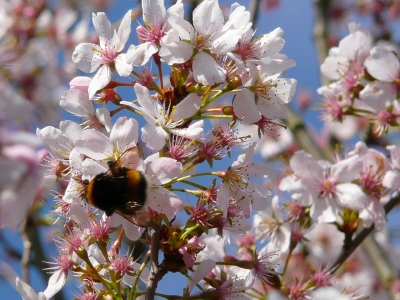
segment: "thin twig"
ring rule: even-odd
[[[21,225],[21,229],[20,231],[22,239],[23,245],[23,252],[21,260],[21,267],[23,275],[23,279],[26,283],[30,285],[29,267],[30,263],[30,256],[32,245],[28,234],[27,231],[26,224],[27,226],[27,221],[26,221]]]

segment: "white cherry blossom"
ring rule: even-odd
[[[151,97],[147,88],[137,83],[136,83],[134,88],[140,105],[139,107],[131,102],[123,101],[120,103],[123,104],[128,105],[142,112],[144,119],[148,122],[145,126],[141,128],[142,134],[142,139],[146,144],[147,147],[155,150],[159,150],[165,145],[170,133],[190,139],[197,139],[203,132],[203,127],[204,121],[202,120],[192,123],[186,128],[179,128],[179,125],[183,124],[184,120],[194,115],[199,109],[201,105],[201,98],[195,94],[190,94],[177,105],[174,107],[166,107]]]
[[[90,73],[97,71],[89,86],[89,98],[91,99],[97,91],[105,87],[110,82],[112,74],[115,68],[120,76],[129,76],[132,70],[132,65],[126,62],[126,54],[122,53],[131,31],[131,18],[132,12],[130,9],[125,15],[121,22],[118,32],[113,29],[105,13],[101,12],[97,14],[93,13],[92,18],[93,24],[99,36],[100,41],[100,45],[89,43],[82,43],[77,46],[72,56],[72,60],[80,70]]]
[[[339,215],[342,206],[358,211],[362,210],[369,204],[369,200],[367,196],[358,185],[351,182],[358,177],[362,169],[362,162],[357,154],[339,162],[332,165],[325,161],[315,161],[310,154],[303,151],[299,151],[294,154],[290,160],[290,166],[293,171],[293,175],[284,178],[280,184],[280,189],[292,193],[292,197],[305,205],[311,205],[310,216],[317,222],[334,222],[338,220]]]
[[[195,81],[205,85],[212,85],[225,81],[226,72],[209,53],[208,50],[216,54],[226,54],[235,48],[238,41],[248,24],[242,24],[242,28],[235,28],[232,21],[224,28],[224,16],[217,0],[205,0],[193,11],[193,26],[177,14],[172,14],[169,19],[169,22],[174,29],[178,31],[181,40],[163,45],[159,53],[162,60],[171,65],[177,63],[183,63],[189,60],[193,56],[192,68]],[[238,11],[237,7],[233,12]]]

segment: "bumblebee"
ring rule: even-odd
[[[89,203],[105,212],[107,216],[111,216],[114,212],[119,214],[133,223],[137,224],[134,216],[144,205],[146,201],[148,184],[145,175],[141,172],[134,169],[138,166],[139,157],[138,152],[138,146],[127,150],[115,161],[108,162],[108,170],[95,176],[90,182],[83,182],[87,185],[86,192],[86,198]]]

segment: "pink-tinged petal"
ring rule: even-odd
[[[142,133],[142,138],[143,142],[145,142],[147,147],[149,147],[149,148],[157,151],[163,148],[169,135],[163,128],[148,123],[141,129]]]
[[[201,99],[197,94],[193,93],[191,93],[180,102],[175,108],[172,113],[172,115],[173,119],[177,121],[180,120],[189,118],[196,114],[199,109],[201,105],[202,100]]]
[[[290,160],[290,166],[294,173],[303,179],[322,181],[324,177],[323,170],[319,164],[315,161],[311,155],[302,150],[303,151],[298,151],[294,154]],[[305,169],[308,172],[304,172]]]
[[[160,185],[164,184],[181,175],[183,169],[182,164],[174,159],[165,157],[161,157],[148,164],[146,171],[147,174],[150,175],[150,179],[154,185]]]
[[[122,225],[125,231],[125,234],[128,239],[134,241],[138,240],[141,236],[145,229],[145,228],[137,226],[124,218],[116,214],[115,215],[116,218],[120,218],[120,222]],[[114,218],[114,215],[111,217]]]
[[[371,38],[368,33],[361,31],[363,30],[358,30],[353,32],[344,38],[339,42],[339,47],[340,55],[345,57],[349,60],[357,60],[357,58],[363,59],[368,56],[369,52],[371,48]]]
[[[213,85],[217,83],[221,83],[225,81],[226,71],[220,66],[219,66],[213,57],[201,51],[197,53],[193,60],[192,68],[193,70],[193,74],[195,81],[200,83],[204,85]]]
[[[381,81],[387,82],[391,82],[395,81],[399,74],[400,63],[396,55],[392,52],[384,48],[380,47],[374,47],[371,51],[369,57],[365,60],[364,64],[370,74],[375,78]]]
[[[233,107],[235,115],[240,121],[246,124],[252,124],[256,122],[261,119],[261,115],[256,106],[255,101],[255,96],[253,92],[245,88],[238,93],[234,99],[233,103]]]
[[[331,178],[336,182],[350,182],[358,177],[360,173],[362,170],[363,165],[362,161],[358,155],[354,155],[350,157],[335,164],[331,167]]]
[[[83,204],[81,202],[83,201],[72,201],[70,205],[69,212],[71,219],[79,224],[87,224],[88,216],[88,211],[86,210],[85,209]],[[78,191],[77,195],[78,194],[76,199],[81,197]],[[80,188],[78,187],[80,186],[76,185],[76,189]],[[63,200],[66,201],[65,197],[63,197]],[[70,200],[66,202],[70,203]]]
[[[83,131],[82,127],[78,124],[72,121],[68,120],[64,121],[61,121],[60,124],[60,129],[64,135],[68,137],[71,141],[74,141],[80,137]],[[71,151],[73,150],[72,148]]]
[[[116,57],[115,62],[115,66],[117,71],[120,76],[127,77],[130,75],[133,69],[133,67],[132,65],[127,63],[126,60],[126,54],[120,54]]]
[[[110,113],[106,108],[102,107],[97,109],[96,110],[95,114],[100,123],[104,126],[107,132],[110,132],[112,125]]]
[[[359,211],[365,208],[370,202],[368,197],[362,190],[359,186],[352,183],[341,183],[336,186],[335,192],[336,198],[340,205],[347,207],[354,210]]]
[[[75,146],[78,151],[83,154],[96,160],[108,159],[112,157],[114,153],[114,149],[113,145],[107,136],[100,132],[92,129],[88,129],[83,131],[80,138],[75,141]]]
[[[134,119],[125,117],[118,118],[113,127],[110,134],[110,141],[119,148],[117,150],[121,153],[126,150],[136,146],[138,139],[138,130],[139,126],[137,121]]]
[[[75,116],[83,118],[86,118],[94,114],[94,109],[93,102],[89,101],[88,94],[76,89],[73,89],[66,92],[63,99],[60,102],[60,106]]]
[[[172,65],[178,63],[183,63],[190,59],[192,55],[194,50],[192,45],[188,43],[180,41],[179,41],[164,45],[163,45],[159,52],[162,61],[170,65]]]
[[[110,45],[114,35],[114,31],[111,26],[110,22],[104,12],[100,12],[96,14],[92,12],[92,21],[95,28],[99,36],[100,45],[102,49],[106,49],[106,45]]]
[[[166,14],[166,11],[163,0],[142,0],[143,19],[146,23],[147,22],[157,28],[161,28],[164,22]]]
[[[222,11],[219,5],[217,0],[207,0],[200,3],[193,12],[193,24],[197,31],[204,36],[211,36],[222,29],[224,22],[224,16]]]
[[[171,192],[166,189],[162,188],[149,188],[148,195],[146,204],[152,209],[160,213],[165,214],[169,219],[175,216],[177,212],[182,210],[182,200],[177,196]]]
[[[28,284],[21,280],[17,277],[16,280],[16,287],[21,296],[22,296],[23,300],[36,300],[38,299],[38,295],[36,293]]]
[[[105,87],[110,82],[112,73],[110,67],[106,64],[101,66],[92,80],[89,85],[88,91],[89,93],[89,99],[93,98],[93,97],[97,91]]]
[[[392,163],[395,168],[400,168],[400,147],[395,146],[393,145],[389,145],[391,146],[387,146],[387,151],[388,149],[390,153],[391,161]]]
[[[189,291],[189,292],[205,277],[215,268],[216,264],[216,262],[210,259],[206,259],[199,264],[194,273],[191,274],[187,281],[187,287]]]
[[[224,184],[223,182],[219,188],[217,196],[217,206],[223,213],[224,217],[226,217],[229,204],[230,194],[231,190],[229,184],[230,183],[225,182]]]
[[[148,62],[152,56],[152,55],[158,51],[158,49],[156,45],[150,42],[146,42],[137,46],[133,45],[130,46],[127,52],[126,57],[126,62],[133,65],[134,66],[142,66]]]
[[[62,289],[65,284],[67,277],[68,273],[62,270],[56,270],[50,278],[48,284],[48,286],[44,292],[43,292],[47,299],[49,299],[52,297]]]
[[[78,45],[77,45],[72,55],[72,60],[76,65],[78,69],[84,72],[91,73],[98,69],[100,65],[99,63],[95,64],[92,63],[93,53],[94,49],[98,51],[102,50],[99,46],[91,43],[82,43]]]
[[[122,51],[125,45],[129,38],[131,31],[131,26],[132,10],[129,10],[124,16],[120,24],[118,31],[119,43],[115,46],[115,50],[118,52]]]
[[[85,76],[77,76],[70,81],[69,86],[70,84],[70,89],[76,89],[88,94],[88,87],[92,79],[92,78]]]
[[[382,184],[383,186],[393,190],[398,190],[400,187],[400,172],[396,170],[389,170],[385,175],[382,181]]]
[[[273,100],[269,100],[259,97],[261,98],[258,98],[257,108],[260,113],[264,116],[269,119],[282,119],[286,118],[286,114],[280,105],[280,102],[278,102]]]

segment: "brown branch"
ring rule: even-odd
[[[163,277],[167,272],[164,268],[160,267],[158,259],[159,250],[160,236],[160,229],[161,227],[159,223],[151,229],[151,245],[150,252],[151,250],[150,261],[151,265],[146,292],[145,300],[153,300],[155,296],[155,293],[158,283]]]
[[[333,274],[343,263],[367,237],[371,234],[375,227],[374,224],[371,227],[365,228],[353,239],[351,243],[343,247],[341,253],[333,264],[328,272],[329,274]],[[386,215],[397,205],[400,203],[400,193],[396,192],[392,197],[386,204],[384,207]],[[394,276],[393,272],[392,272],[391,268],[386,268],[387,270],[382,275],[384,281],[389,280]],[[374,240],[371,240],[370,246],[374,246],[373,245]],[[363,249],[368,248],[367,246]]]
[[[252,27],[254,31],[256,28],[256,23],[257,23],[260,11],[260,4],[261,0],[251,0],[249,6],[250,18],[250,22],[252,22]]]

